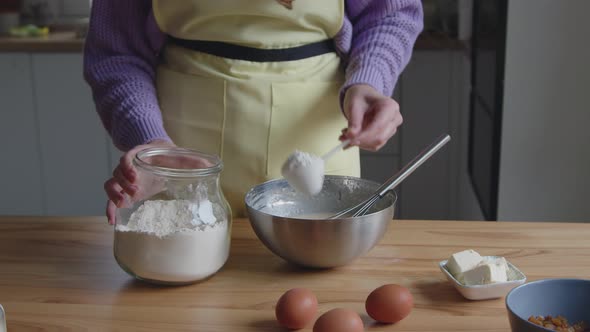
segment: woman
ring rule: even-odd
[[[144,147],[176,145],[220,155],[225,165],[221,180],[223,189],[235,215],[244,215],[243,196],[253,185],[280,176],[280,167],[289,154],[296,149],[320,155],[338,143],[337,139],[350,139],[353,147],[331,158],[326,167],[326,174],[360,175],[358,147],[377,151],[394,135],[402,120],[398,104],[390,97],[398,77],[409,60],[415,40],[422,28],[422,10],[420,0],[218,0],[214,1],[196,0],[168,1],[162,0],[95,0],[85,48],[85,77],[92,88],[99,116],[117,147],[126,152],[105,186],[108,197],[107,217],[113,223],[115,209],[122,203],[124,194],[134,195],[140,189],[134,184],[138,177],[131,163],[135,153]]]

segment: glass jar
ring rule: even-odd
[[[148,148],[137,153],[133,161],[137,174],[136,184],[140,190],[132,197],[127,196],[122,208],[117,209],[114,243],[114,255],[121,268],[134,277],[150,282],[164,284],[183,284],[192,283],[212,276],[224,265],[229,255],[231,228],[231,211],[220,187],[220,174],[222,170],[222,162],[218,157],[183,148]]]

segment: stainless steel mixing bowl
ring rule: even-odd
[[[292,263],[308,267],[325,268],[341,266],[366,253],[377,244],[384,234],[390,222],[393,218],[396,199],[395,193],[391,192],[384,196],[365,216],[336,219],[326,219],[331,215],[347,207],[355,205],[370,196],[381,184],[354,177],[327,175],[321,192],[314,197],[295,192],[284,179],[273,180],[257,185],[246,194],[245,201],[250,222],[256,234],[263,244],[277,255]]]

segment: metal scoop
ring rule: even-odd
[[[429,146],[423,150],[403,168],[384,183],[372,196],[360,203],[354,206],[341,211],[328,218],[333,219],[347,217],[357,217],[366,214],[375,203],[389,192],[395,188],[421,165],[448,142],[450,141],[451,137],[447,134],[439,137]]]
[[[311,195],[315,195],[321,191],[324,179],[325,168],[325,162],[333,155],[345,147],[350,143],[350,140],[345,140],[320,157],[307,153],[309,159],[307,163],[298,162],[297,157],[301,152],[297,151],[290,155],[288,159],[284,163],[281,169],[281,174],[296,191]]]

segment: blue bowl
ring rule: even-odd
[[[527,321],[530,316],[562,316],[566,318],[570,325],[583,321],[586,325],[586,329],[590,328],[590,280],[574,279],[546,279],[523,284],[513,289],[506,297],[506,305],[512,332],[533,332],[552,331]]]

